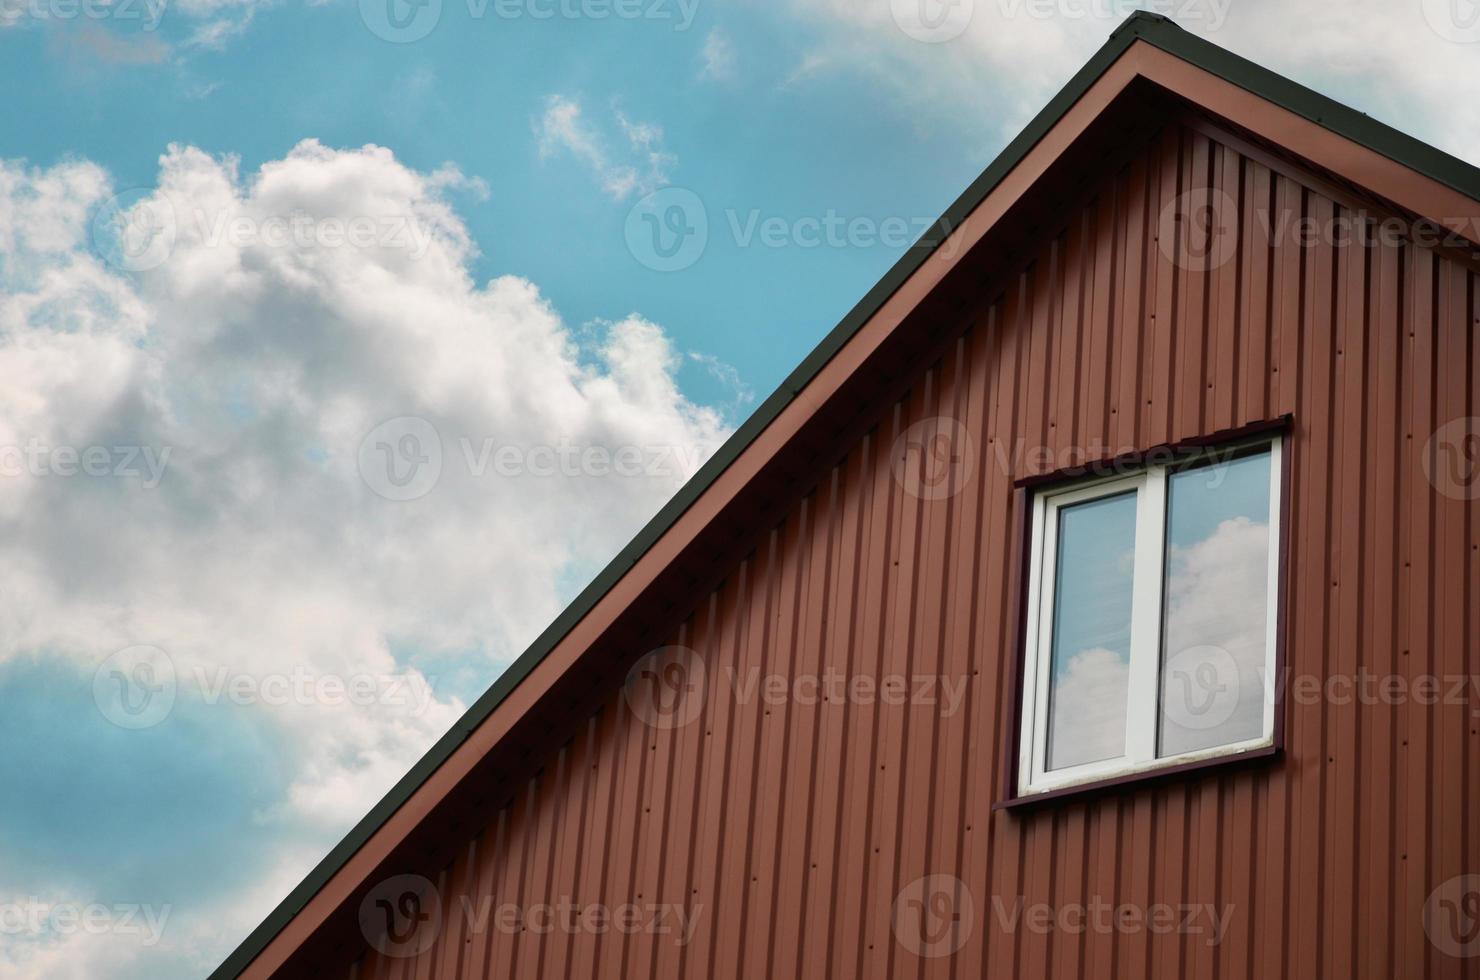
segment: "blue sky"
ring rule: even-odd
[[[974,0],[951,39],[924,41],[905,0],[642,3],[658,16],[596,18],[600,0],[572,0],[553,18],[542,0],[478,7],[446,0],[427,35],[402,44],[377,36],[374,0],[179,0],[154,25],[139,3],[69,7],[70,0],[0,0],[0,405],[0,779],[12,790],[0,805],[0,975],[190,977],[208,972],[472,701],[767,392],[800,360],[1106,37],[1130,7],[1105,0]],[[1183,25],[1475,161],[1480,155],[1480,103],[1453,100],[1455,78],[1476,77],[1480,43],[1444,2],[1291,3],[1178,0]],[[708,235],[668,272],[642,236],[703,217]],[[112,680],[148,681],[165,701],[146,727],[108,698]],[[117,217],[168,220],[169,235],[120,260]],[[57,927],[47,909],[104,907],[110,927],[95,934]],[[351,247],[328,238],[358,220],[376,237]],[[139,908],[164,915],[158,934],[123,924]],[[271,238],[302,216],[311,238]],[[367,697],[347,700],[331,685],[363,681]],[[563,467],[564,449],[608,460]]]

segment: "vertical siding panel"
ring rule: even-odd
[[[824,759],[818,752],[819,731],[825,706],[820,702],[821,688],[813,689],[813,681],[823,676],[828,635],[824,620],[829,610],[828,596],[833,518],[830,495],[826,481],[808,497],[805,558],[799,583],[800,595],[794,648],[797,656],[788,677],[809,679],[806,687],[792,694],[786,739],[790,769],[782,796],[784,833],[779,858],[778,896],[773,906],[773,931],[775,938],[767,969],[768,975],[785,975],[795,971],[807,924],[802,920],[810,889],[819,870],[813,852],[817,844],[811,833],[816,781]]]
[[[1404,763],[1400,768],[1399,853],[1401,884],[1399,955],[1403,977],[1424,977],[1429,952],[1419,916],[1423,904],[1426,858],[1421,842],[1426,829],[1426,802],[1431,773],[1428,761],[1425,712],[1406,697],[1398,709],[1401,753]],[[1405,359],[1402,434],[1402,472],[1413,475],[1421,467],[1420,448],[1424,441],[1413,438],[1417,431],[1427,431],[1428,417],[1425,401],[1431,389],[1432,255],[1421,248],[1407,249],[1410,283],[1405,304]],[[1428,486],[1410,478],[1401,484],[1400,534],[1401,552],[1399,620],[1400,656],[1407,691],[1425,670],[1418,632],[1425,619],[1423,612],[1425,582],[1423,552],[1431,538],[1424,516],[1429,490]]]
[[[570,897],[582,909],[605,898],[604,877],[611,849],[605,838],[607,828],[603,818],[609,810],[612,790],[612,753],[616,740],[611,737],[612,723],[616,710],[610,706],[599,714],[588,719],[575,742],[581,746],[576,762],[582,791],[579,799],[572,802],[572,808],[579,810],[579,819],[569,832],[575,835]],[[588,975],[593,968],[596,938],[589,928],[580,928],[566,943],[560,961],[563,965],[557,974],[553,960],[550,975],[566,978]]]
[[[1180,278],[1174,258],[1181,246],[1178,236],[1183,223],[1163,221],[1163,216],[1178,207],[1178,197],[1182,193],[1183,147],[1182,131],[1169,126],[1155,162],[1158,199],[1149,220],[1157,245],[1151,257],[1154,267],[1154,304],[1151,315],[1152,327],[1148,350],[1149,359],[1144,375],[1149,381],[1142,393],[1145,404],[1144,422],[1141,431],[1143,443],[1154,444],[1172,441],[1171,413],[1172,396],[1171,379],[1176,376],[1176,333]]]
[[[1363,565],[1364,520],[1370,506],[1370,484],[1364,479],[1363,464],[1371,450],[1365,407],[1370,401],[1365,387],[1368,339],[1371,333],[1369,292],[1375,254],[1359,241],[1343,249],[1344,308],[1337,326],[1340,338],[1336,358],[1340,379],[1341,485],[1337,505],[1341,514],[1339,560],[1334,575],[1333,605],[1338,611],[1336,634],[1339,672],[1359,685],[1362,666],[1367,657],[1369,636],[1362,631],[1361,609],[1370,602],[1369,570]],[[1366,749],[1365,730],[1358,725],[1362,692],[1358,686],[1349,704],[1337,706],[1333,750],[1336,755],[1333,815],[1339,814],[1332,868],[1335,913],[1332,920],[1333,970],[1351,975],[1357,938],[1356,917],[1363,882],[1355,873],[1361,857],[1358,846],[1363,825],[1361,756]],[[1360,212],[1351,218],[1366,218]]]
[[[1440,679],[1439,703],[1433,708],[1435,740],[1435,823],[1432,829],[1431,887],[1438,887],[1462,868],[1466,789],[1464,756],[1470,719],[1465,698],[1457,697],[1457,685],[1464,683],[1467,654],[1463,632],[1465,621],[1465,513],[1473,507],[1453,493],[1441,493],[1434,497],[1436,530],[1434,554],[1435,584],[1432,612],[1435,672]],[[1434,388],[1436,412],[1435,428],[1465,417],[1471,320],[1468,275],[1452,261],[1442,265],[1436,339],[1439,369]],[[1435,976],[1441,980],[1459,980],[1463,962],[1454,956],[1435,956]]]
[[[1125,171],[1123,193],[1124,204],[1117,233],[1122,239],[1118,274],[1115,284],[1116,300],[1122,311],[1116,321],[1119,327],[1115,381],[1117,386],[1110,412],[1112,419],[1110,434],[1113,452],[1119,452],[1136,443],[1141,415],[1144,339],[1148,332],[1147,288],[1151,265],[1148,261],[1147,248],[1156,248],[1148,239],[1147,231],[1151,204],[1153,171],[1144,157],[1137,157]]]
[[[745,977],[762,971],[768,960],[772,941],[771,927],[779,866],[784,802],[781,797],[786,775],[786,727],[792,707],[783,700],[765,692],[767,677],[789,677],[796,652],[794,645],[801,558],[796,547],[810,506],[810,497],[793,517],[771,535],[778,556],[771,588],[772,602],[761,628],[764,666],[759,688],[761,741],[758,757],[760,772],[755,796],[754,843],[744,916],[743,944],[736,974]]]
[[[1480,822],[1480,640],[1476,637],[1480,629],[1480,516],[1472,500],[1465,512],[1466,537],[1469,547],[1466,569],[1467,599],[1464,611],[1463,636],[1466,648],[1465,669],[1470,680],[1465,698],[1469,720],[1465,754],[1465,784],[1468,788],[1461,855],[1461,869],[1467,873],[1480,872],[1480,842],[1472,829]],[[1467,276],[1469,295],[1468,328],[1470,368],[1466,384],[1466,416],[1472,420],[1480,417],[1480,357],[1480,276],[1471,270]],[[1470,479],[1480,479],[1480,460],[1473,460],[1468,475]],[[1480,962],[1471,960],[1471,977],[1480,978]]]
[[[644,748],[647,761],[642,793],[637,805],[639,823],[636,874],[632,891],[624,900],[640,909],[640,927],[622,937],[629,950],[625,959],[630,977],[652,976],[658,946],[666,941],[666,937],[653,931],[664,924],[655,921],[654,916],[663,915],[666,923],[671,924],[672,913],[662,913],[657,907],[676,900],[664,893],[665,872],[673,854],[675,784],[684,781],[676,771],[693,722],[662,727],[648,726]],[[665,642],[687,648],[693,643],[694,620],[690,618]]]
[[[763,704],[752,686],[764,671],[764,630],[771,603],[776,533],[771,531],[758,554],[741,566],[739,590],[740,602],[736,610],[738,655],[730,693],[736,718],[736,730],[731,757],[735,772],[735,794],[732,807],[735,819],[734,843],[721,852],[722,871],[715,898],[717,934],[707,974],[716,977],[739,977],[739,965],[746,939],[745,930],[756,829],[756,787]]]
[[[479,885],[476,908],[478,915],[470,928],[471,948],[467,961],[468,976],[481,977],[487,975],[491,950],[492,910],[498,899],[498,884],[504,865],[502,861],[503,849],[507,839],[507,807],[498,813],[490,826],[485,828],[480,836],[478,849]]]
[[[1274,200],[1273,175],[1267,167],[1248,160],[1245,169],[1241,238],[1244,258],[1241,277],[1242,286],[1239,376],[1242,389],[1237,398],[1234,424],[1243,424],[1267,418],[1277,413],[1271,410],[1269,398],[1271,313],[1275,295],[1272,285],[1275,258],[1279,253],[1274,240],[1277,216]]]
[[[960,501],[961,527],[953,538],[945,647],[949,665],[943,673],[961,686],[961,700],[944,723],[946,748],[941,769],[941,803],[935,831],[941,843],[939,864],[961,879],[975,907],[986,898],[975,877],[977,845],[989,835],[990,808],[975,790],[1000,785],[992,758],[980,758],[973,749],[980,744],[972,719],[990,715],[980,707],[984,691],[993,687],[983,672],[982,647],[974,641],[981,611],[978,593],[984,566],[992,554],[983,525],[983,506],[996,466],[989,443],[991,393],[989,379],[992,352],[996,347],[995,322],[989,307],[966,334],[963,423],[971,434],[977,457]],[[969,922],[962,952],[951,960],[938,960],[932,975],[947,978],[972,959],[979,963],[985,929],[982,914]]]
[[[715,707],[709,697],[708,678],[715,665],[717,598],[712,594],[691,619],[692,631],[685,642],[705,666],[703,696],[696,718],[675,732],[670,797],[662,843],[661,877],[652,897],[660,909],[651,942],[654,948],[652,968],[653,976],[674,976],[679,972],[684,952],[683,928],[693,915],[698,917],[696,929],[703,925],[703,909],[692,889],[692,844],[705,775],[702,763],[711,738],[701,735],[706,730]]]
[[[1220,206],[1213,214],[1214,223],[1210,229],[1213,266],[1209,305],[1210,343],[1206,359],[1209,365],[1204,403],[1206,424],[1202,431],[1220,431],[1233,427],[1239,391],[1239,347],[1242,310],[1240,289],[1250,281],[1246,265],[1252,258],[1248,237],[1243,233],[1245,212],[1249,210],[1245,187],[1242,157],[1228,148],[1214,145],[1215,170],[1213,188]]]
[[[1042,407],[1043,345],[1046,331],[1037,319],[1044,304],[1034,304],[1035,275],[1039,267],[1034,266],[1017,278],[1006,326],[1017,352],[1013,367],[1018,374],[1012,400],[1014,425],[1012,431],[1000,438],[1013,438],[1016,444],[1026,449],[1043,445],[1044,422]],[[996,825],[1001,828],[1000,857],[996,859],[996,880],[991,896],[1007,908],[1025,900],[1025,875],[1033,845],[1031,830],[1033,821],[1013,821],[1010,815]],[[1018,976],[1024,970],[1025,940],[1021,924],[1009,931],[1005,926],[997,946],[1000,955],[994,958],[994,975]],[[998,735],[1004,744],[1010,744],[1016,734],[1005,724]],[[1023,475],[1034,468],[1024,464]],[[999,926],[994,908],[993,926]]]
[[[1294,881],[1291,973],[1309,976],[1320,975],[1326,868],[1325,771],[1327,765],[1324,698],[1299,697],[1300,674],[1322,681],[1328,676],[1328,623],[1330,514],[1331,416],[1330,406],[1332,262],[1330,245],[1322,239],[1306,249],[1302,289],[1304,304],[1300,333],[1310,356],[1302,367],[1303,394],[1300,413],[1305,440],[1301,454],[1300,512],[1306,517],[1298,531],[1302,537],[1295,569],[1298,650],[1308,651],[1297,666],[1297,696],[1292,715],[1296,749],[1291,753],[1299,799],[1295,848],[1307,865]],[[1309,214],[1319,228],[1330,228],[1333,211],[1330,201],[1312,197]],[[1307,866],[1314,860],[1314,874]]]
[[[1285,766],[1265,776],[1268,795],[1265,823],[1267,844],[1262,856],[1264,888],[1260,908],[1250,916],[1261,937],[1257,950],[1262,975],[1283,976],[1293,957],[1294,922],[1290,909],[1294,900],[1295,858],[1298,836],[1294,751],[1290,749]],[[1300,383],[1303,360],[1304,251],[1292,232],[1276,235],[1270,341],[1269,381],[1274,414],[1295,413],[1302,410]],[[1285,638],[1287,655],[1282,676],[1274,679],[1282,695],[1288,742],[1295,737],[1296,708],[1290,681],[1305,664],[1295,643],[1302,620],[1296,570],[1303,560],[1302,533],[1307,511],[1294,505],[1303,498],[1308,425],[1303,415],[1296,418],[1290,465],[1290,493],[1294,519],[1285,532],[1289,557],[1284,592],[1286,609]],[[1305,195],[1295,183],[1281,175],[1273,178],[1275,201],[1269,227],[1296,227],[1305,217]]]
[[[1117,180],[1108,182],[1095,203],[1088,247],[1092,256],[1087,269],[1086,300],[1084,309],[1087,343],[1084,418],[1081,428],[1087,445],[1093,447],[1095,456],[1105,454],[1109,431],[1115,363],[1115,347],[1118,325],[1115,318],[1117,304],[1113,300],[1116,248],[1119,243]]]
[[[839,867],[840,884],[834,916],[834,955],[830,961],[829,977],[860,976],[863,961],[873,953],[866,945],[868,910],[866,894],[869,872],[874,863],[873,812],[877,772],[879,730],[874,702],[869,701],[849,706],[845,758],[846,785],[853,788],[843,808],[839,853],[847,858]],[[857,477],[862,491],[856,533],[858,562],[853,574],[859,585],[849,614],[854,636],[852,659],[862,677],[878,677],[883,650],[879,620],[891,579],[888,545],[889,500],[893,482],[888,428],[876,428],[865,435],[855,453],[858,459]]]
[[[685,900],[691,902],[699,921],[692,942],[683,948],[679,970],[700,974],[713,971],[709,966],[721,925],[720,877],[725,855],[737,842],[733,809],[728,803],[733,768],[728,753],[735,744],[736,703],[727,675],[740,664],[738,604],[748,560],[741,563],[710,599],[711,625],[705,650],[705,700],[702,722],[704,733],[698,771],[700,790],[689,849],[689,889]]]
[[[845,800],[856,793],[855,760],[851,759],[848,727],[854,716],[852,699],[845,689],[841,700],[831,700],[831,692],[824,692],[823,719],[816,752],[817,782],[811,832],[818,866],[803,911],[804,932],[795,967],[797,976],[825,977],[841,951],[837,942],[840,898],[839,882],[845,868],[862,860],[863,846],[846,849],[844,838]],[[855,618],[860,572],[859,551],[863,477],[863,451],[857,448],[830,474],[828,493],[831,574],[828,585],[827,639],[824,669],[846,678],[857,676]]]
[[[568,745],[557,753],[547,768],[547,777],[540,780],[541,789],[538,821],[532,825],[530,835],[535,838],[528,869],[527,897],[525,904],[528,928],[522,941],[525,971],[533,975],[545,976],[546,958],[551,935],[558,927],[560,896],[553,883],[557,870],[554,853],[557,841],[565,838],[563,827],[569,809],[566,804],[570,799],[571,750]]]
[[[1055,348],[1052,328],[1062,249],[1062,240],[1055,240],[1044,248],[1045,257],[1035,266],[1030,289],[1030,315],[1032,326],[1028,372],[1029,383],[1023,389],[1030,395],[1023,419],[1030,447],[1057,449],[1052,433],[1054,404],[1052,386],[1045,381],[1052,376]],[[1019,879],[1010,895],[1029,906],[1046,905],[1052,900],[1053,844],[1057,812],[1025,823],[1024,844],[1019,859]],[[1031,976],[1044,976],[1048,969],[1048,941],[1045,935],[1031,930],[1019,923],[1015,938],[1021,958],[1021,973]]]
[[[643,823],[640,812],[642,787],[649,754],[649,729],[623,699],[612,706],[620,712],[615,737],[619,745],[615,776],[615,797],[612,810],[608,814],[608,839],[613,851],[612,862],[605,884],[604,904],[613,909],[630,901],[635,889],[639,851],[637,836]],[[598,936],[598,976],[624,978],[628,976],[626,936],[609,924]],[[494,961],[494,977],[512,976],[502,961]]]
[[[964,812],[963,761],[971,756],[966,736],[973,681],[970,639],[976,571],[981,556],[974,546],[979,518],[981,468],[985,461],[981,436],[984,421],[980,350],[982,331],[979,324],[968,330],[955,344],[948,395],[949,414],[961,422],[972,448],[970,459],[962,458],[951,486],[960,488],[946,499],[942,535],[938,614],[930,629],[935,646],[928,667],[916,667],[917,675],[934,677],[927,688],[918,680],[922,713],[932,731],[930,805],[922,831],[925,836],[924,867],[931,873],[946,873],[963,880],[961,860],[969,819]],[[940,957],[923,962],[921,975],[946,980],[956,968],[952,958]],[[967,941],[976,930],[969,920],[962,930]]]
[[[468,918],[465,912],[465,905],[470,889],[470,879],[475,872],[476,838],[469,839],[460,856],[453,862],[454,872],[450,878],[449,891],[441,896],[443,923],[443,939],[434,948],[434,976],[456,976],[460,974],[465,950]]]
[[[910,967],[900,965],[901,957],[911,956],[892,941],[891,918],[894,898],[909,879],[901,880],[903,853],[902,829],[906,804],[905,780],[910,764],[906,743],[909,736],[909,712],[881,700],[879,720],[882,737],[879,768],[880,791],[875,802],[874,824],[877,853],[871,878],[874,900],[865,926],[874,946],[873,954],[866,958],[868,976],[891,976]],[[879,678],[908,674],[924,558],[925,532],[924,500],[903,491],[892,496],[892,509],[897,518],[892,532],[891,551],[894,574],[882,635],[885,639],[883,666]],[[939,364],[930,367],[905,404],[896,408],[897,432],[932,414],[939,375]],[[897,438],[893,444],[895,455],[906,450]]]
[[[977,613],[972,636],[977,675],[984,683],[970,726],[972,746],[1008,744],[1015,692],[1011,686],[1012,667],[1007,656],[993,656],[990,652],[1016,648],[1016,640],[1009,632],[1008,604],[1017,600],[1010,570],[1017,559],[1015,543],[1008,539],[1018,517],[1009,507],[993,507],[988,512],[984,557],[986,572],[974,597]],[[990,809],[1008,778],[1006,752],[998,751],[983,759],[978,748],[971,789],[973,829],[969,838],[963,877],[979,911],[976,916],[981,927],[964,949],[963,976],[997,975],[1012,952],[1011,939],[999,930],[992,902],[1000,898],[1005,866],[1015,865],[1016,831],[1007,815]],[[1000,300],[990,311],[987,374],[987,446],[993,458],[985,470],[980,492],[989,500],[1010,500],[1018,400],[1016,342],[1021,335],[1008,327],[1014,320]]]
[[[1371,582],[1362,632],[1368,639],[1366,665],[1378,679],[1398,675],[1395,625],[1398,506],[1396,491],[1401,456],[1397,372],[1403,326],[1398,285],[1402,255],[1397,248],[1382,244],[1375,255],[1376,269],[1371,297],[1371,348],[1366,375],[1371,444],[1365,463],[1363,481],[1373,494],[1362,525],[1370,556]],[[1358,963],[1374,965],[1392,973],[1391,932],[1387,925],[1401,912],[1393,899],[1393,874],[1395,862],[1394,807],[1398,785],[1398,761],[1395,757],[1396,707],[1380,700],[1360,706],[1361,728],[1368,732],[1366,758],[1359,763],[1361,772],[1369,775],[1365,795],[1364,834],[1359,838],[1358,851],[1364,885],[1358,917]]]
[[[1172,395],[1167,433],[1169,439],[1191,438],[1208,430],[1204,423],[1205,390],[1210,374],[1209,354],[1210,276],[1202,266],[1214,257],[1216,217],[1207,220],[1207,214],[1216,215],[1224,209],[1215,203],[1218,192],[1215,177],[1217,151],[1205,136],[1186,130],[1184,157],[1179,177],[1183,195],[1178,234],[1185,246],[1175,250],[1178,292],[1173,329],[1175,349],[1166,390]]]

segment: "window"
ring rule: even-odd
[[[1031,531],[1017,795],[1024,796],[1273,745],[1281,441],[1266,439],[1165,456],[1170,462],[1144,465],[1136,471],[1039,490],[1031,498]]]

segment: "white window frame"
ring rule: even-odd
[[[1018,796],[1028,796],[1223,756],[1234,756],[1273,745],[1276,707],[1274,700],[1280,585],[1283,437],[1276,435],[1210,447],[1165,464],[1149,464],[1136,473],[1080,481],[1035,492],[1031,497],[1031,537],[1019,741]],[[1265,449],[1270,451],[1270,515],[1263,731],[1256,738],[1167,756],[1157,756],[1162,638],[1168,476],[1180,470]],[[1057,568],[1058,511],[1063,507],[1131,492],[1137,493],[1137,517],[1131,606],[1130,659],[1127,688],[1125,752],[1121,757],[1053,770],[1046,770],[1054,597]]]

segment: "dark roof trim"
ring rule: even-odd
[[[210,976],[214,980],[238,977],[283,928],[482,723],[743,452],[890,297],[1042,139],[1097,80],[1138,38],[1474,199],[1480,200],[1480,170],[1371,118],[1187,32],[1163,16],[1140,11],[1131,15],[1065,86],[863,298],[618,555],[595,578],[465,714]]]

